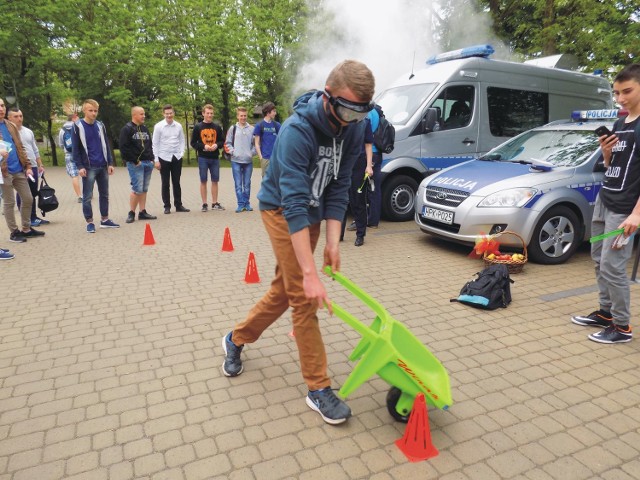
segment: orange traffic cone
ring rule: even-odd
[[[396,440],[395,445],[403,452],[410,462],[417,462],[437,456],[439,453],[431,441],[427,408],[425,401],[424,394],[418,393],[413,406],[404,435],[401,439]]]
[[[246,283],[260,283],[259,275],[257,269],[254,253],[253,252],[249,252],[248,262],[246,267],[245,280]]]
[[[149,223],[146,223],[145,230],[143,246],[150,245],[155,245],[155,242],[153,234]]]
[[[234,249],[231,238],[230,231],[228,227],[226,227],[225,230],[222,248],[223,253],[224,252],[232,252]]]

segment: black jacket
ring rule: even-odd
[[[121,130],[119,138],[119,145],[121,154],[123,161],[137,163],[141,161],[154,161],[154,156],[152,146],[152,137],[148,129],[144,124],[139,126],[129,121]]]

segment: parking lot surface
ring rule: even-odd
[[[343,426],[329,426],[307,406],[288,312],[258,342],[243,349],[244,373],[235,379],[223,376],[221,337],[240,321],[268,287],[274,267],[273,254],[258,211],[236,214],[231,169],[221,170],[220,201],[228,210],[201,212],[196,168],[186,168],[182,176],[183,202],[192,212],[163,215],[158,172],[154,172],[146,210],[159,218],[149,222],[157,244],[143,247],[145,222],[126,223],[129,186],[127,171],[120,166],[111,180],[110,217],[122,227],[86,234],[82,215],[64,168],[49,168],[46,177],[60,199],[60,208],[46,216],[52,223],[41,228],[47,236],[21,244],[9,243],[9,229],[0,221],[0,248],[10,248],[17,258],[0,263],[3,301],[0,326],[0,480],[86,479],[90,480],[159,479],[479,479],[596,479],[619,480],[640,478],[640,337],[628,344],[609,346],[590,342],[586,336],[594,330],[572,324],[569,316],[597,309],[593,266],[585,246],[567,263],[557,266],[525,265],[512,287],[513,302],[508,308],[487,312],[448,302],[483,264],[467,256],[470,249],[422,235],[414,223],[382,223],[378,230],[369,230],[364,247],[353,247],[354,233],[348,231],[342,247],[342,272],[371,294],[437,356],[449,372],[454,403],[448,411],[428,409],[432,441],[441,454],[424,462],[410,463],[394,443],[406,430],[387,413],[385,398],[390,385],[374,376],[347,399],[355,415]],[[343,322],[322,310],[320,316],[334,388],[339,388],[354,367],[347,358],[360,336]],[[335,282],[326,281],[332,299],[364,322],[374,320],[370,311]],[[249,252],[254,253],[261,284],[244,283]],[[234,252],[221,252],[226,226],[231,234]],[[635,319],[640,312],[640,295],[636,285],[631,286]],[[254,199],[261,179],[258,168],[253,176]],[[316,257],[321,265],[322,239]],[[94,194],[94,211],[97,217],[97,190]]]

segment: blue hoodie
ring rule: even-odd
[[[319,91],[306,92],[294,102],[294,114],[284,122],[276,139],[269,166],[265,175],[258,196],[260,210],[271,210],[283,208],[283,214],[288,224],[289,233],[292,234],[325,219],[343,220],[348,202],[348,191],[351,181],[351,171],[363,145],[365,122],[360,122],[343,127],[339,135],[333,129],[324,111],[323,102],[323,92]]]

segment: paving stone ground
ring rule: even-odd
[[[220,198],[227,211],[201,213],[196,168],[185,168],[182,182],[185,202],[191,213],[162,215],[159,174],[152,177],[147,210],[160,218],[150,223],[157,244],[142,247],[145,223],[125,224],[129,186],[127,171],[120,166],[111,180],[111,218],[123,227],[88,235],[64,168],[48,168],[47,177],[59,196],[61,207],[47,216],[46,237],[20,245],[8,242],[9,232],[0,221],[0,247],[15,251],[17,259],[0,264],[4,300],[0,318],[0,480],[249,479],[311,479],[569,480],[590,479],[623,480],[640,478],[640,339],[617,347],[595,344],[585,337],[594,330],[571,324],[570,314],[591,312],[596,306],[592,264],[586,246],[568,263],[558,266],[526,265],[523,272],[514,276],[512,305],[489,313],[448,302],[483,264],[467,257],[469,248],[446,243],[420,233],[414,223],[382,223],[378,230],[369,230],[364,247],[355,248],[351,231],[342,245],[342,271],[377,299],[443,362],[450,375],[454,403],[448,411],[428,409],[432,439],[441,454],[427,461],[411,464],[393,443],[406,429],[390,417],[384,404],[389,385],[375,376],[347,399],[355,415],[344,425],[332,428],[307,407],[288,313],[243,353],[245,372],[232,380],[221,374],[222,352],[220,340],[267,289],[275,262],[257,211],[235,214],[231,169],[222,169]],[[354,367],[347,357],[360,338],[348,325],[322,311],[320,315],[334,387],[339,388]],[[333,300],[364,321],[373,320],[369,310],[337,284],[326,282]],[[245,284],[244,278],[249,252],[254,252],[261,284]],[[230,228],[234,252],[221,252],[225,226]],[[640,312],[638,286],[632,285],[633,312]],[[253,177],[254,197],[261,178],[257,170]]]

